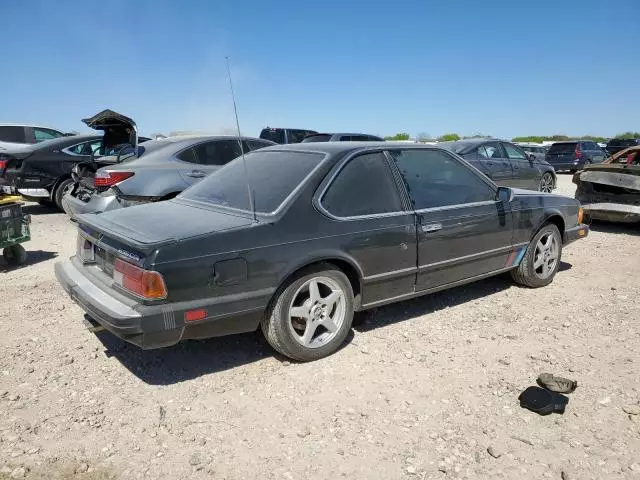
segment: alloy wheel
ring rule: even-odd
[[[552,232],[546,232],[538,241],[535,248],[533,268],[536,275],[541,279],[545,279],[552,275],[559,260],[559,249],[557,236]]]
[[[296,292],[289,307],[288,326],[295,340],[306,348],[318,348],[324,346],[336,336],[345,320],[346,314],[345,294],[340,286],[333,280],[327,277],[313,277],[302,285]]]

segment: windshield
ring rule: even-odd
[[[549,150],[549,154],[558,153],[574,153],[578,144],[574,142],[569,142],[567,143],[556,143],[551,146]]]
[[[284,129],[274,129],[266,128],[261,131],[260,138],[272,141],[279,144],[283,144],[285,142],[284,133]]]
[[[270,213],[274,212],[315,167],[323,160],[325,154],[293,151],[275,151],[258,151],[245,155],[247,172],[253,193],[256,213]],[[183,192],[179,197],[235,209],[250,211],[250,206],[247,189],[247,179],[245,175],[242,157],[238,157],[224,167],[213,173],[197,184]]]

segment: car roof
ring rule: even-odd
[[[327,135],[333,136],[340,135],[348,135],[355,136],[353,135],[366,136],[373,136],[377,137],[377,135],[375,135],[364,133],[344,132],[325,132],[323,133],[319,133],[311,134],[308,136]]]
[[[237,140],[239,136],[235,135],[210,135],[195,134],[191,135],[180,135],[161,138],[152,141],[163,142],[171,142],[175,143],[180,142],[194,142],[212,140]],[[269,140],[252,137],[242,136],[241,139],[244,140],[254,140],[264,142],[270,142]]]
[[[0,126],[24,127],[37,128],[45,128],[50,130],[54,130],[63,133],[64,131],[57,128],[55,128],[43,125],[35,124],[10,123],[0,123]]]
[[[270,150],[275,151],[287,151],[316,152],[334,155],[359,150],[374,149],[388,149],[392,148],[415,149],[441,149],[438,145],[412,144],[389,141],[384,142],[374,141],[356,141],[354,142],[322,142],[300,143],[282,145],[278,145],[262,148],[260,151]]]

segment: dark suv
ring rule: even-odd
[[[567,170],[573,173],[581,169],[586,165],[594,163],[600,163],[607,157],[606,152],[593,141],[580,140],[578,141],[569,141],[557,142],[551,145],[546,155],[546,161],[553,166],[556,171]]]
[[[381,138],[376,136],[366,134],[354,133],[318,133],[309,135],[303,139],[302,143],[326,142],[345,141],[385,141]]]
[[[607,143],[606,150],[610,155],[612,155],[627,148],[636,146],[640,145],[640,139],[612,139]]]
[[[266,127],[261,132],[259,138],[277,143],[278,144],[283,144],[300,143],[303,139],[309,135],[317,134],[318,132],[312,130],[302,129],[276,128]]]

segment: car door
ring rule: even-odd
[[[538,190],[540,185],[540,179],[541,175],[534,162],[521,148],[503,141],[502,145],[511,164],[513,175],[511,186],[533,190]]]
[[[329,244],[327,239],[334,239],[340,246],[340,250],[345,251],[355,260],[362,270],[363,282],[361,303],[365,306],[371,306],[388,299],[410,294],[414,291],[417,252],[415,215],[401,197],[400,178],[395,176],[389,158],[381,151],[358,154],[344,161],[327,185],[320,187],[319,210],[334,220],[323,227],[321,248],[326,249]]]
[[[492,180],[499,185],[508,186],[515,186],[513,183],[513,170],[504,150],[499,142],[488,142],[479,146],[475,152],[478,164],[476,166]]]
[[[239,140],[226,139],[222,140],[213,140],[200,143],[193,146],[177,155],[177,158],[185,162],[180,169],[180,174],[183,179],[188,185],[192,185],[200,181],[208,175],[235,158],[241,155],[240,147],[238,141]]]
[[[497,189],[478,172],[461,162],[450,153],[440,149],[397,149],[389,152],[405,183],[411,204],[417,215],[418,269],[415,290],[429,290],[505,269],[512,251],[513,222],[509,205],[497,200]]]

